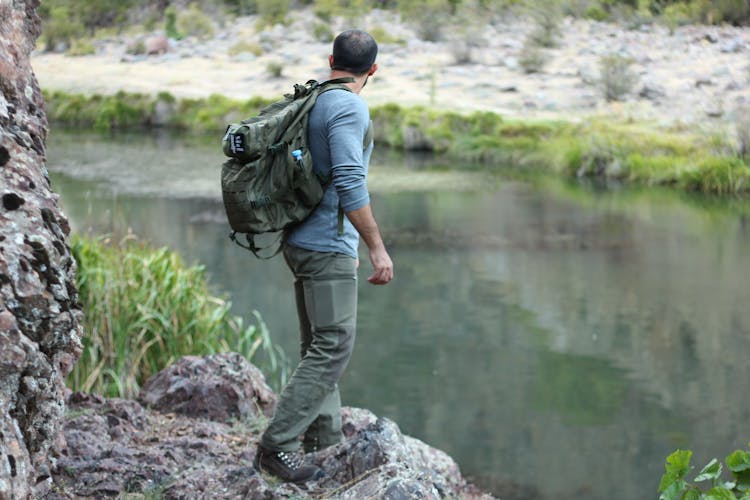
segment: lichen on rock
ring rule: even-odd
[[[30,64],[29,57],[40,31],[37,0],[17,0],[13,2],[0,2],[0,107],[0,498],[27,498],[44,493],[51,484],[51,470],[63,444],[59,439],[64,406],[64,378],[81,352],[82,315],[75,287],[75,264],[66,241],[70,229],[66,218],[58,206],[58,196],[52,191],[45,167],[45,145],[47,125],[42,96]]]
[[[90,497],[119,496],[130,493],[171,498],[325,498],[330,499],[395,498],[492,498],[471,485],[463,478],[457,465],[447,454],[401,432],[395,422],[364,409],[343,408],[342,415],[345,438],[341,444],[304,456],[306,460],[322,468],[326,477],[303,485],[284,483],[253,470],[252,459],[267,418],[263,411],[239,413],[238,408],[269,408],[265,403],[276,400],[258,369],[232,352],[204,357],[185,357],[152,378],[141,391],[138,401],[170,401],[149,408],[136,401],[103,398],[97,395],[73,393],[68,400],[69,410],[64,429],[68,447],[54,475],[55,487],[47,500]],[[205,412],[200,408],[209,403],[225,411]],[[209,396],[205,390],[211,387],[223,387]],[[209,368],[215,372],[203,382]]]

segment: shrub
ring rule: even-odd
[[[266,65],[266,70],[272,77],[277,78],[281,78],[283,73],[284,68],[282,63],[278,61],[271,61]]]
[[[96,53],[96,49],[94,43],[89,39],[79,39],[73,41],[71,46],[67,53],[68,55],[73,56],[79,56],[92,55]]]
[[[44,41],[45,50],[54,50],[58,44],[63,44],[70,47],[72,40],[83,35],[84,31],[84,26],[73,18],[68,8],[64,6],[60,6],[51,8],[47,18],[43,25],[43,30],[42,34]]]
[[[257,4],[256,0],[223,0],[229,7],[231,12],[237,15],[249,15],[257,13]]]
[[[450,0],[398,0],[398,10],[405,19],[415,24],[417,34],[422,40],[435,42],[441,40],[443,36],[443,30],[449,22],[452,15],[455,14],[455,3]]]
[[[541,3],[531,3],[529,7],[530,14],[534,22],[534,26],[527,39],[531,43],[537,46],[548,48],[555,47],[561,34],[560,27],[560,20],[562,17],[562,12],[559,6],[556,2],[545,2]]]
[[[177,13],[175,7],[170,5],[165,12],[165,32],[167,37],[177,40],[183,39],[184,35],[178,31],[176,23],[177,21]]]
[[[255,55],[257,58],[263,54],[263,50],[261,46],[257,44],[244,41],[240,41],[232,45],[228,50],[228,55],[234,56],[243,53],[249,53]]]
[[[750,106],[744,106],[739,109],[737,113],[737,118],[735,123],[737,140],[737,152],[738,156],[748,163],[750,163]]]
[[[204,355],[225,351],[236,351],[252,361],[261,352],[268,358],[267,368],[278,376],[282,367],[280,356],[271,345],[267,330],[259,315],[255,313],[256,324],[246,326],[242,319],[230,314],[230,301],[212,294],[207,283],[205,269],[201,266],[186,266],[177,254],[165,248],[153,249],[130,238],[118,243],[105,239],[96,239],[73,236],[71,250],[78,264],[77,287],[85,315],[84,350],[67,382],[75,390],[92,391],[108,396],[133,397],[147,378],[185,355]]]
[[[587,8],[584,12],[583,17],[597,21],[601,22],[606,20],[609,18],[609,14],[602,8],[598,5],[594,5]]]
[[[523,46],[519,55],[519,63],[524,72],[528,74],[542,72],[543,69],[548,59],[546,54],[543,49],[538,46],[535,42],[527,38]]]
[[[339,4],[337,0],[314,0],[313,10],[314,14],[323,21],[327,23],[331,21],[336,15],[342,14],[343,8]]]
[[[182,12],[177,15],[176,26],[178,33],[187,36],[193,36],[202,39],[207,39],[213,37],[215,30],[213,21],[193,3],[186,11]]]
[[[257,7],[258,5],[259,26],[273,25],[278,24],[286,24],[289,11],[289,0],[258,0]]]
[[[329,43],[327,42],[332,42],[335,36],[333,31],[329,25],[324,23],[315,22],[312,27],[313,35],[314,39],[320,42]]]
[[[637,77],[631,68],[632,63],[631,59],[617,54],[612,54],[601,57],[599,61],[600,73],[600,77],[599,81],[604,98],[608,101],[618,101],[623,100],[628,93],[631,92],[637,81]]]
[[[732,481],[722,481],[723,464],[715,458],[705,465],[691,483],[685,479],[692,468],[690,461],[692,457],[692,450],[677,450],[666,459],[665,470],[658,489],[660,500],[686,499],[695,500],[747,498],[750,490],[750,453],[738,449],[726,457],[725,462],[732,476]],[[703,487],[696,483],[703,483],[707,485]]]

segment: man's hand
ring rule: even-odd
[[[369,255],[373,270],[372,275],[368,278],[368,282],[377,285],[383,285],[389,283],[393,278],[394,274],[392,261],[386,250],[369,204],[367,204],[359,209],[345,213],[362,237],[369,250]]]
[[[372,274],[368,279],[371,284],[380,285],[384,285],[390,282],[393,278],[393,264],[391,259],[384,247],[380,247],[370,251],[370,259],[374,270]]]

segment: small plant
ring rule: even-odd
[[[83,35],[84,31],[84,26],[73,18],[68,8],[63,6],[50,8],[49,15],[44,24],[42,35],[44,39],[45,49],[49,51],[54,50],[60,45],[65,46],[69,46],[74,39]]]
[[[89,39],[79,39],[73,41],[71,46],[67,53],[68,55],[73,56],[81,56],[92,55],[96,53],[96,49],[94,43]]]
[[[145,41],[141,38],[140,38],[127,45],[126,49],[126,53],[130,55],[142,55],[146,54],[146,48]]]
[[[736,123],[737,145],[738,143],[737,150],[738,156],[750,165],[750,116],[747,114],[750,113],[750,109],[746,108],[744,114],[740,114]]]
[[[378,25],[368,30],[372,37],[376,40],[378,44],[403,44],[406,42],[402,39],[391,35],[388,31]]]
[[[198,8],[195,4],[191,4],[187,11],[178,14],[176,21],[176,25],[178,32],[186,36],[193,36],[199,39],[204,40],[210,38],[214,35],[215,31],[214,25],[211,19]]]
[[[449,0],[398,0],[398,10],[406,20],[414,23],[419,38],[426,41],[435,42],[442,40],[444,30],[451,18],[455,13],[455,7],[457,2],[452,2]]]
[[[679,499],[692,500],[713,499],[720,500],[724,499],[728,500],[737,498],[745,500],[750,499],[750,452],[737,450],[726,457],[725,462],[733,478],[733,481],[723,481],[722,476],[723,465],[715,458],[705,465],[691,483],[685,479],[692,468],[690,462],[692,455],[692,451],[686,450],[677,450],[666,459],[665,472],[659,486],[660,500],[675,500]],[[694,483],[703,483],[707,485],[703,487]]]
[[[212,295],[203,266],[186,266],[178,255],[166,248],[154,249],[134,241],[130,239],[117,244],[107,240],[76,237],[72,239],[71,250],[78,264],[77,287],[85,315],[84,351],[67,380],[72,389],[99,393],[106,396],[132,397],[148,377],[185,355],[200,355],[231,351],[238,352],[251,361],[261,354],[268,362],[272,372],[284,378],[280,355],[271,344],[268,332],[259,315],[255,314],[256,323],[246,325],[241,317],[233,316],[230,311],[231,305],[227,300]]]
[[[628,93],[631,92],[637,81],[637,75],[631,70],[632,59],[617,54],[610,54],[601,58],[599,62],[600,70],[600,78],[599,82],[604,96],[607,101],[622,101]]]
[[[519,55],[519,64],[526,74],[537,73],[541,73],[547,61],[547,56],[542,48],[537,45],[533,40],[527,39],[523,46]]]
[[[184,35],[178,31],[176,24],[177,18],[177,14],[176,10],[174,6],[170,5],[165,11],[165,28],[166,36],[171,39],[178,40],[182,39]]]
[[[334,35],[333,31],[329,25],[325,23],[317,22],[313,24],[312,29],[314,39],[320,42],[326,43],[330,43],[334,39]]]
[[[289,12],[289,0],[258,0],[257,4],[259,17],[258,22],[259,26],[272,26],[276,24],[286,24]]]
[[[284,68],[282,63],[278,61],[271,61],[266,65],[266,70],[272,77],[277,78],[281,78],[283,73],[283,68]]]
[[[549,48],[555,47],[561,35],[560,25],[559,24],[562,17],[562,12],[557,3],[553,2],[544,2],[542,3],[532,3],[530,6],[530,14],[535,24],[527,39],[531,43],[540,47]]]
[[[231,56],[235,56],[242,53],[249,53],[255,55],[257,58],[263,54],[263,50],[261,46],[257,44],[244,41],[239,41],[228,49],[228,54]]]

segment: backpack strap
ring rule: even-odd
[[[254,235],[247,233],[243,233],[248,244],[244,244],[237,239],[237,231],[233,231],[229,236],[232,241],[241,247],[252,252],[258,259],[266,260],[276,256],[283,249],[285,241],[284,232],[280,232],[275,240],[269,245],[262,247],[257,246],[255,243]],[[273,247],[276,246],[276,249],[270,255],[266,256],[260,255],[260,252]]]

